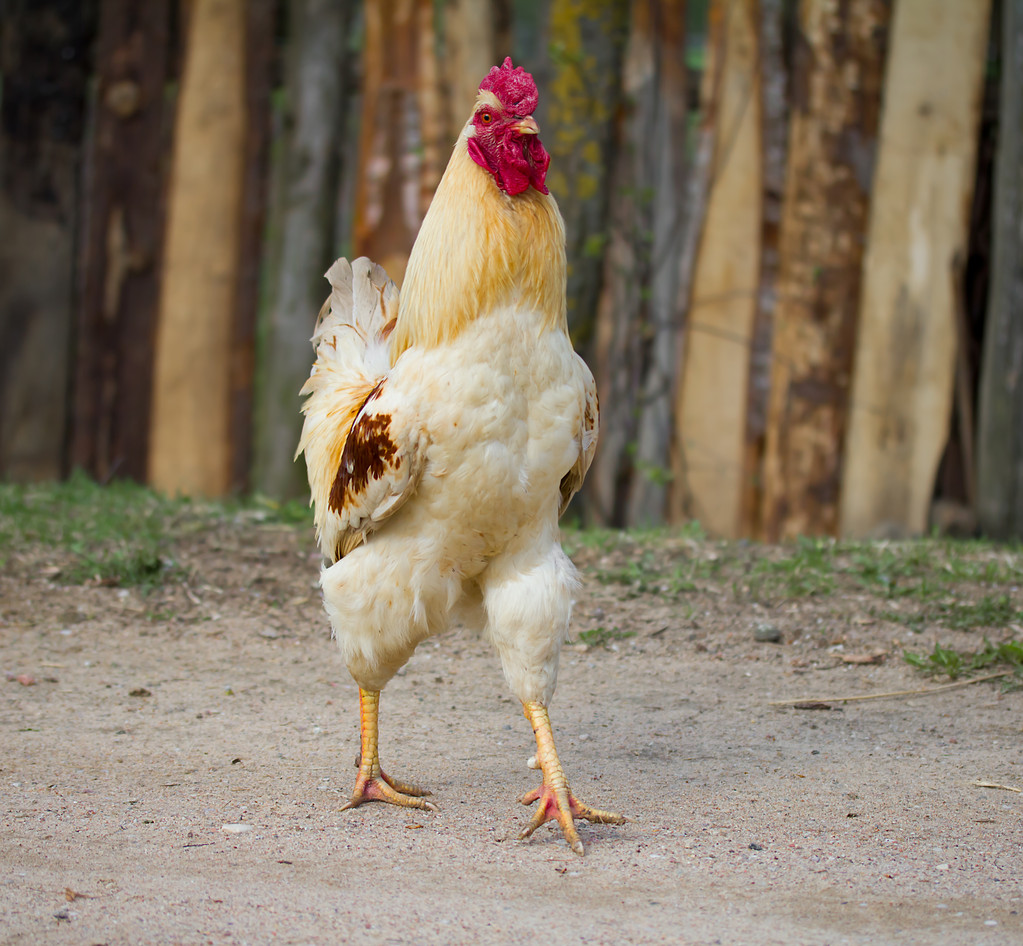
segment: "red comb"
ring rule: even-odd
[[[505,109],[515,115],[522,116],[532,115],[538,105],[538,90],[532,75],[522,67],[514,67],[510,57],[506,57],[501,67],[494,66],[480,84],[479,91],[492,91],[498,98]]]

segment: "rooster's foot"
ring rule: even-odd
[[[347,810],[369,801],[380,801],[404,807],[436,812],[436,806],[422,798],[430,792],[414,784],[402,782],[385,774],[380,768],[378,752],[378,719],[379,691],[371,691],[360,687],[360,708],[361,750],[356,762],[359,772],[351,798],[340,810]]]
[[[340,810],[347,810],[369,801],[379,801],[405,807],[431,811],[437,811],[436,806],[424,799],[430,792],[414,784],[405,783],[384,774],[377,765],[376,773],[360,771],[351,798]]]
[[[541,786],[519,798],[524,805],[540,802],[530,821],[520,834],[520,839],[528,838],[541,825],[553,819],[559,823],[566,841],[575,853],[584,855],[584,847],[575,827],[574,819],[579,818],[600,824],[623,824],[627,819],[616,813],[592,808],[578,801],[570,790],[555,748],[547,709],[540,702],[525,702],[524,707],[525,715],[532,725],[537,744],[537,753],[534,759],[543,772],[543,782]]]
[[[561,792],[545,783],[538,788],[523,795],[519,800],[522,804],[528,805],[539,800],[539,804],[529,823],[520,833],[519,838],[524,839],[530,836],[538,827],[549,821],[556,820],[561,827],[566,841],[575,853],[584,855],[584,848],[574,824],[574,818],[580,818],[594,823],[609,824],[622,824],[627,820],[620,814],[593,808],[578,801],[567,787]]]

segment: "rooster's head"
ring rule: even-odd
[[[543,194],[549,193],[544,180],[551,159],[539,138],[539,129],[532,115],[538,103],[538,91],[533,77],[521,67],[515,68],[509,56],[500,67],[495,66],[480,84],[478,97],[468,132],[468,152],[473,161],[491,173],[498,187],[510,195],[521,194],[531,185]]]

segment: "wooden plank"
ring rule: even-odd
[[[171,6],[167,0],[154,0],[143,7],[133,0],[104,0],[100,9],[91,141],[85,177],[84,216],[79,257],[81,294],[78,311],[71,461],[102,482],[115,476],[144,481],[146,472],[160,250],[163,224],[163,132],[165,84],[167,79]]]
[[[993,265],[981,372],[977,467],[977,514],[982,529],[987,535],[999,538],[1023,538],[1023,0],[1002,0],[1001,84],[999,110],[1000,121],[993,201]]]
[[[672,425],[672,396],[678,338],[678,283],[682,267],[681,244],[685,204],[686,164],[686,79],[684,67],[684,0],[657,0],[631,6],[632,19],[622,72],[623,111],[610,181],[609,239],[603,255],[604,282],[598,304],[594,372],[601,401],[601,436],[585,486],[585,511],[598,523],[617,526],[663,522],[668,478],[653,476],[651,470],[668,470]],[[653,188],[658,199],[648,199]]]
[[[490,0],[446,0],[444,29],[445,51],[443,67],[447,92],[447,119],[445,127],[444,143],[446,147],[445,162],[455,141],[472,110],[480,81],[497,61],[495,49],[494,3]]]
[[[4,6],[3,41],[0,45],[0,368],[0,478],[35,480],[58,478],[65,470],[69,358],[73,321],[75,235],[78,219],[78,188],[94,17],[90,6],[62,0],[14,0]]]
[[[635,184],[641,205],[647,188],[653,188],[638,254],[646,292],[642,293],[638,324],[646,348],[639,396],[633,484],[625,522],[630,526],[660,525],[667,518],[671,468],[673,413],[681,340],[680,296],[684,290],[682,282],[693,274],[693,258],[683,259],[687,230],[700,224],[696,217],[704,208],[686,202],[686,188],[698,170],[688,165],[687,156],[688,117],[684,2],[661,1],[636,6],[647,7],[646,23],[639,17],[650,41],[653,88],[648,88],[645,105],[646,123],[642,138],[633,142],[638,154],[643,155],[640,174]]]
[[[830,0],[803,0],[793,76],[788,163],[780,236],[780,263],[773,331],[771,386],[768,408],[764,465],[763,532],[768,541],[837,532],[842,453],[860,292],[863,237],[868,217],[871,169],[869,157],[876,146],[888,9],[881,0],[850,0],[841,14]]]
[[[256,420],[253,483],[258,492],[280,499],[308,494],[304,464],[293,461],[301,426],[298,392],[309,373],[313,353],[309,342],[316,314],[329,289],[323,275],[335,257],[334,206],[339,182],[337,151],[351,90],[345,88],[345,60],[352,3],[294,0],[289,7],[289,41],[285,79],[287,111],[282,124],[288,130],[278,161],[279,198],[275,210],[276,224],[266,261],[269,278],[268,302],[263,318]]]
[[[596,313],[607,224],[607,182],[612,165],[614,121],[619,103],[622,65],[630,6],[625,0],[610,0],[597,4],[574,0],[550,0],[547,28],[551,61],[536,73],[540,94],[538,118],[542,140],[552,159],[546,182],[565,219],[568,262],[568,317],[573,339],[586,356],[591,353],[596,330]]]
[[[422,60],[421,23],[433,15],[432,0],[368,0],[364,7],[365,26],[359,168],[355,202],[354,255],[367,255],[384,267],[390,277],[400,284],[410,251],[425,212],[421,181],[423,142],[421,123],[412,119],[418,116]]]
[[[230,371],[230,490],[236,493],[249,492],[253,459],[254,376],[257,320],[260,298],[266,208],[268,204],[271,96],[276,63],[275,29],[278,0],[250,0],[246,5],[245,40],[245,163],[240,215],[238,280],[235,295]]]
[[[788,0],[760,0],[759,50],[762,97],[763,203],[760,281],[751,345],[748,387],[744,481],[740,535],[751,536],[761,535],[763,496],[763,460],[766,449],[767,414],[770,389],[773,325],[776,302],[780,251],[779,236],[786,173],[790,108],[788,94],[789,71],[786,65],[786,37],[794,35],[794,21],[798,11],[789,9]]]
[[[988,36],[988,0],[900,0],[893,14],[878,159],[873,185],[842,485],[840,531],[845,536],[920,534],[926,529],[937,467],[948,436],[953,387],[956,338],[953,300],[954,260],[966,250],[968,197],[972,191],[980,97]]]
[[[688,164],[686,151],[687,117],[684,0],[655,0],[630,7],[632,20],[623,68],[623,118],[609,182],[608,243],[603,255],[603,285],[598,306],[595,369],[601,400],[601,434],[596,455],[587,480],[586,508],[599,523],[622,525],[660,524],[665,516],[672,427],[673,394],[679,341],[679,283],[683,267],[682,254]]]
[[[240,257],[240,227],[245,161],[246,121],[245,94],[245,0],[193,0],[175,129],[163,271],[158,319],[148,480],[157,488],[173,494],[213,496],[225,494],[231,484],[231,372],[235,303]]]
[[[716,121],[712,184],[698,256],[686,326],[685,351],[676,411],[673,519],[698,519],[710,533],[724,537],[738,536],[741,527],[749,358],[760,266],[762,198],[761,108],[756,3],[751,0],[737,0],[716,5],[724,36]],[[707,74],[716,74],[712,63]]]

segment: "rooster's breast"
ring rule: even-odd
[[[528,541],[530,533],[556,526],[560,481],[577,459],[585,389],[579,374],[580,363],[564,333],[538,330],[539,318],[513,308],[477,319],[452,342],[424,351],[408,350],[394,368],[395,379],[415,401],[428,444],[425,470],[416,496],[409,506],[410,519],[424,529],[440,526],[452,545],[477,545],[485,557],[500,553],[512,543]]]

